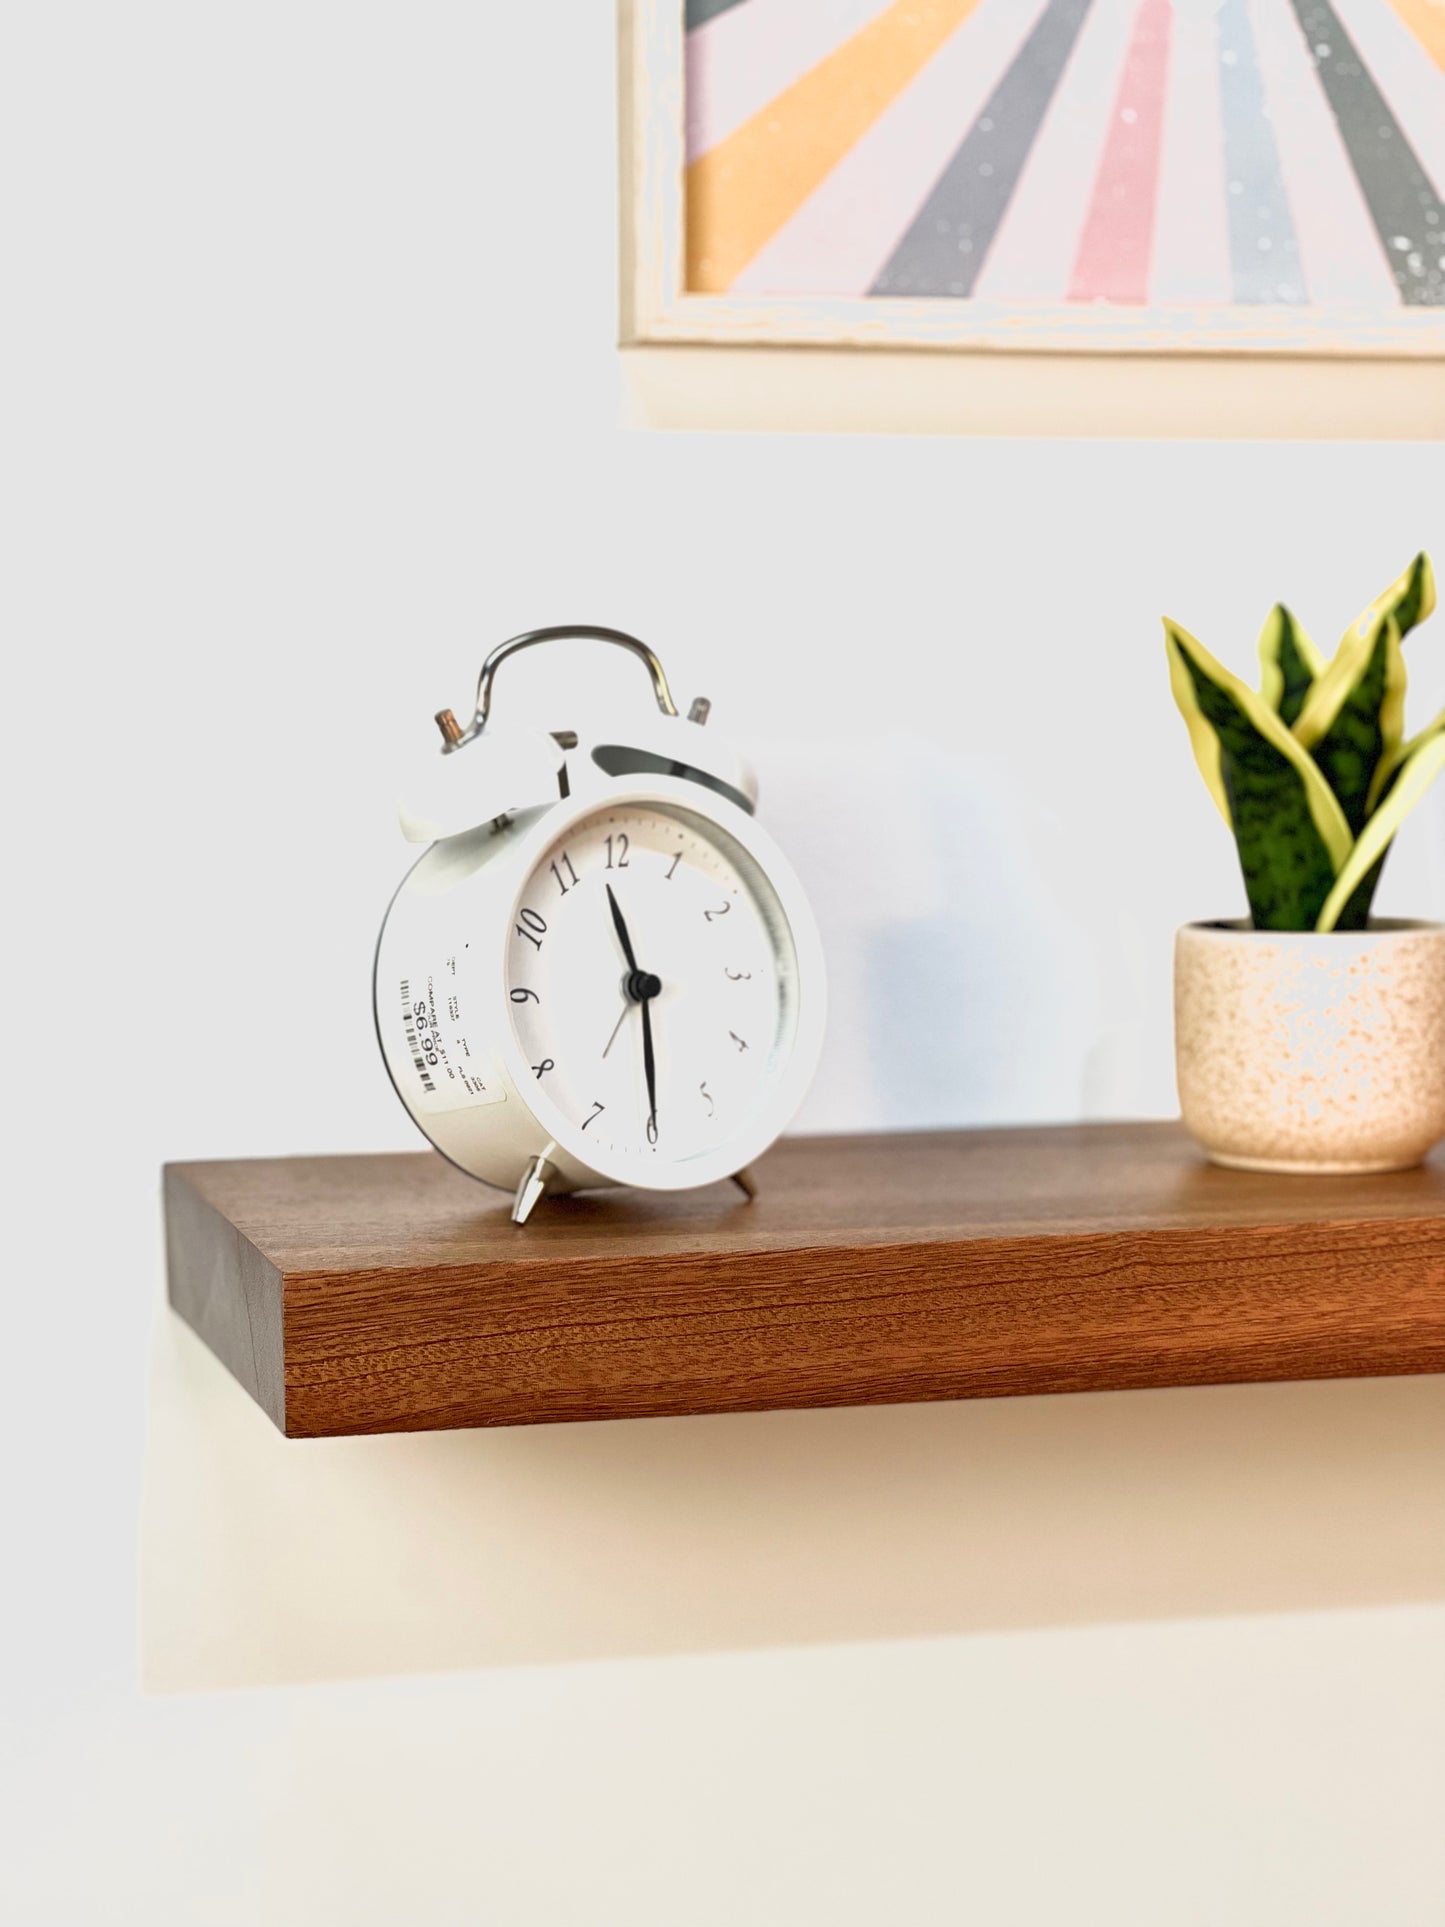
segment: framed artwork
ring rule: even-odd
[[[1445,0],[630,0],[623,12],[624,337],[629,341],[849,345],[1068,353],[1445,358]]]

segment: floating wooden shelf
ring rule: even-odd
[[[544,1203],[524,1229],[510,1223],[508,1201],[428,1153],[178,1165],[164,1173],[171,1302],[288,1435],[303,1436],[1138,1387],[1445,1370],[1445,1161],[1387,1177],[1298,1179],[1229,1172],[1208,1165],[1175,1125],[1133,1124],[784,1140],[761,1163],[755,1204],[724,1185],[681,1196],[612,1191]]]

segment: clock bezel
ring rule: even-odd
[[[656,776],[643,783],[632,779],[596,784],[551,807],[531,829],[513,874],[517,878],[497,934],[497,979],[502,1019],[498,1055],[516,1092],[537,1123],[569,1159],[611,1184],[661,1191],[691,1190],[729,1177],[753,1161],[782,1134],[795,1115],[815,1075],[825,1027],[826,988],[821,941],[809,902],[791,865],[771,835],[741,808],[685,779]],[[790,933],[796,965],[796,1018],[790,1052],[763,1105],[745,1127],[710,1151],[677,1161],[644,1159],[594,1143],[549,1100],[531,1088],[531,1065],[518,1037],[507,998],[508,948],[513,928],[543,852],[580,823],[608,809],[659,808],[692,819],[737,845],[759,870],[776,897]]]

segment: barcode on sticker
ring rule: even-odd
[[[403,980],[400,985],[406,1040],[413,1057],[414,1066],[426,1093],[434,1094],[436,1087],[421,1051],[420,1043],[415,1024],[410,991],[409,980]]]

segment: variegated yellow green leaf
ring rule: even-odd
[[[1207,717],[1201,705],[1182,640],[1193,641],[1166,617],[1164,621],[1172,692],[1186,724],[1198,768],[1226,826],[1233,832],[1233,822],[1222,770],[1223,752],[1219,733]]]
[[[1432,734],[1400,769],[1386,797],[1370,819],[1344,863],[1320,911],[1315,928],[1324,933],[1343,926],[1343,915],[1360,886],[1382,861],[1400,824],[1445,766],[1445,733]]]
[[[1325,667],[1324,658],[1292,613],[1282,604],[1276,604],[1262,628],[1258,641],[1258,652],[1261,668],[1260,694],[1267,706],[1276,712],[1287,725],[1294,723],[1313,684]]]
[[[1358,836],[1368,816],[1371,787],[1382,762],[1394,756],[1402,740],[1406,674],[1398,624],[1392,611],[1378,617],[1372,629],[1363,636],[1348,635],[1331,663],[1313,685],[1292,729],[1296,740],[1310,752],[1342,808],[1353,836]]]
[[[1404,572],[1364,610],[1344,638],[1341,647],[1351,639],[1368,635],[1381,616],[1388,614],[1395,616],[1402,638],[1431,615],[1436,605],[1436,587],[1433,569],[1429,556],[1422,551],[1412,561]]]
[[[1376,772],[1368,799],[1368,807],[1372,812],[1383,799],[1404,764],[1421,748],[1434,737],[1445,734],[1445,710],[1442,710],[1425,729],[1399,745],[1391,755],[1383,759]]]
[[[1370,801],[1370,808],[1373,813],[1385,803],[1412,759],[1424,746],[1437,737],[1445,737],[1445,710],[1431,724],[1400,747],[1388,765],[1383,764],[1377,774]],[[1338,917],[1335,927],[1341,930],[1355,930],[1367,927],[1370,909],[1390,845],[1388,840],[1381,854],[1356,887]]]
[[[1257,928],[1311,929],[1353,844],[1349,827],[1319,768],[1262,698],[1224,668],[1191,634],[1166,619],[1165,628],[1172,688],[1187,725],[1201,772],[1235,836],[1254,923]]]

